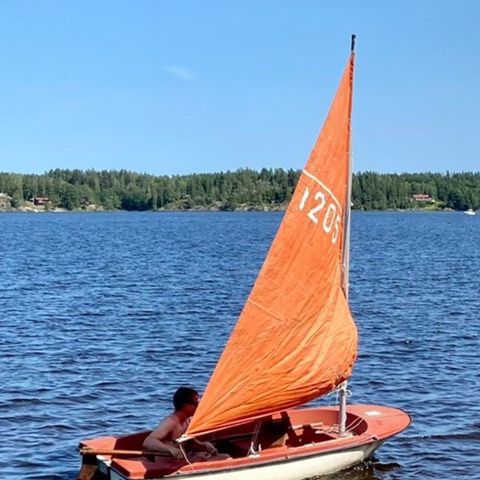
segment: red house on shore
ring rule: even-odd
[[[47,197],[33,197],[32,201],[35,206],[43,206],[47,205],[51,203],[50,199]]]
[[[418,202],[434,202],[434,200],[430,195],[426,194],[413,194],[412,196],[412,200]]]

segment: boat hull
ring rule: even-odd
[[[338,418],[338,409],[333,407],[316,408],[292,410],[262,421],[269,428],[261,428],[258,440],[258,455],[247,455],[255,430],[255,422],[231,428],[207,439],[215,442],[221,452],[232,454],[231,458],[224,460],[209,460],[190,464],[182,460],[147,456],[101,455],[84,455],[84,463],[97,463],[95,476],[86,474],[77,478],[84,480],[101,478],[113,480],[134,480],[167,478],[173,476],[188,480],[200,477],[206,480],[264,480],[274,478],[280,480],[300,480],[315,476],[329,474],[350,468],[368,459],[383,442],[408,427],[410,420],[409,415],[401,410],[388,407],[369,405],[350,405],[347,410],[347,434],[343,436],[337,433],[335,424]],[[104,448],[130,450],[139,450],[148,431],[119,437],[107,437],[81,442],[80,447],[100,450]],[[279,431],[279,426],[285,423],[287,418],[289,427]]]
[[[193,472],[189,474],[182,475],[181,479],[190,480],[196,479],[200,477],[205,480],[248,480],[252,479],[259,480],[302,480],[311,477],[330,474],[353,467],[368,459],[382,442],[373,442],[373,443],[348,450],[313,455],[306,457],[274,460],[262,465],[252,465],[225,470],[205,472]],[[124,480],[131,479],[116,471],[111,469],[110,480]],[[153,477],[158,480],[162,478],[169,478],[165,477]]]

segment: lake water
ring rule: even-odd
[[[79,439],[151,428],[170,410],[170,395],[179,384],[192,384],[202,390],[248,294],[282,215],[278,213],[202,213],[2,214],[0,218],[0,479],[74,479],[79,467],[78,444]],[[351,304],[360,332],[360,353],[351,383],[352,402],[387,404],[407,409],[414,420],[409,430],[382,446],[371,464],[334,476],[351,480],[436,479],[480,479],[480,218],[456,213],[354,213],[352,221]]]

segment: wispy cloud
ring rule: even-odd
[[[180,66],[170,65],[172,66],[165,66],[163,69],[165,72],[179,80],[186,82],[191,82],[195,80],[196,76],[194,72],[188,68]]]

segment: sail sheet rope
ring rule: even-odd
[[[195,470],[192,464],[188,458],[188,457],[183,447],[182,442],[178,442],[177,445],[179,448],[183,456],[186,461],[190,466],[192,469],[192,471],[196,471]]]

